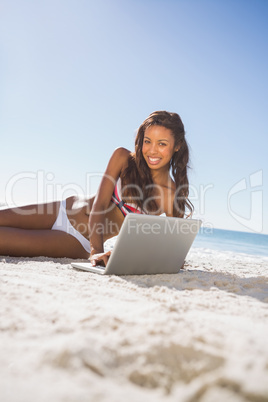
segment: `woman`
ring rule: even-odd
[[[164,213],[168,216],[184,217],[187,207],[192,214],[192,205],[188,198],[189,189],[187,173],[189,153],[183,124],[178,114],[164,111],[153,112],[143,123],[138,130],[135,142],[135,153],[123,148],[116,149],[111,157],[95,197],[82,201],[75,197],[70,197],[63,201],[2,210],[0,212],[0,255],[21,256],[37,256],[83,258],[90,258],[93,265],[101,263],[106,265],[111,252],[104,253],[103,245],[106,240],[118,234],[126,214],[131,212],[136,213],[146,213],[159,215]]]

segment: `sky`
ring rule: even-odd
[[[184,123],[191,156],[189,171],[190,198],[195,207],[194,217],[200,218],[205,226],[242,231],[250,231],[268,234],[268,126],[267,122],[268,100],[268,0],[15,0],[0,0],[0,204],[19,205],[58,199],[74,194],[86,195],[95,193],[103,173],[114,149],[121,146],[133,150],[136,130],[148,115],[155,110],[166,110],[179,113]]]

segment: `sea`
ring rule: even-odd
[[[216,250],[221,251],[227,251],[235,253],[240,253],[244,254],[264,257],[268,257],[268,235],[253,233],[244,232],[202,227],[199,232],[192,246],[199,248]]]

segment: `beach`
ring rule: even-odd
[[[129,276],[103,276],[74,269],[69,259],[28,258],[0,257],[1,302],[0,341],[1,348],[0,380],[1,402],[18,402],[131,401],[221,402],[268,401],[268,258],[197,248],[191,248],[183,269],[177,274]]]

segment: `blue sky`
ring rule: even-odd
[[[95,193],[100,177],[114,149],[120,145],[133,150],[135,131],[148,114],[155,110],[175,111],[180,114],[184,122],[191,151],[191,198],[196,208],[196,213],[207,225],[232,230],[268,232],[268,160],[267,156],[268,134],[267,114],[268,106],[268,1],[263,0],[61,0],[0,0],[0,43],[1,47],[0,80],[0,135],[1,143],[0,202],[29,203],[57,198],[75,193]]]

